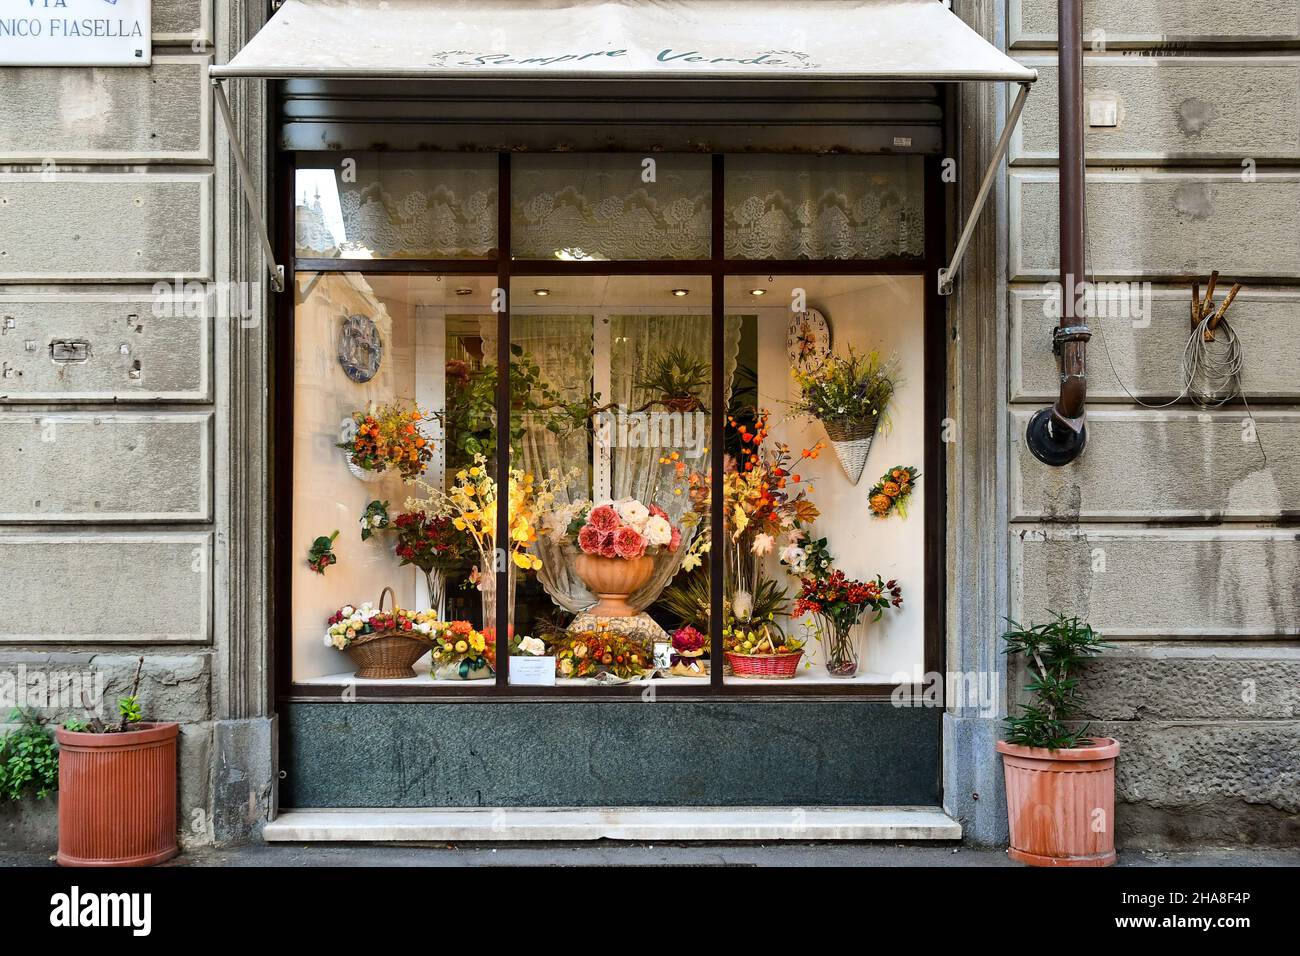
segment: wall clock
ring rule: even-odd
[[[357,383],[366,383],[376,375],[380,367],[383,349],[383,344],[378,328],[370,318],[359,314],[353,314],[344,319],[339,332],[337,352],[338,362],[348,378]]]
[[[815,308],[803,312],[795,313],[790,322],[787,337],[787,350],[792,366],[802,372],[807,373],[819,368],[831,352],[832,345],[830,328],[826,317]]]

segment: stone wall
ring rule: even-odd
[[[1120,845],[1291,843],[1300,840],[1300,550],[1293,520],[1300,506],[1298,478],[1300,275],[1300,4],[1294,0],[1111,0],[1085,3],[1085,123],[1093,102],[1115,106],[1117,125],[1087,125],[1087,253],[1095,278],[1153,283],[1150,318],[1114,315],[1094,319],[1089,355],[1089,445],[1082,459],[1060,470],[1041,466],[1023,447],[1026,418],[1056,395],[1043,285],[1057,270],[1055,0],[1008,0],[1008,39],[1012,53],[1041,72],[1011,150],[1007,215],[1009,304],[1007,489],[1011,615],[1037,621],[1051,608],[1084,615],[1117,646],[1093,666],[1086,690],[1097,729],[1121,739],[1117,830]],[[1180,364],[1189,329],[1190,278],[1216,269],[1248,285],[1229,313],[1246,353],[1245,383],[1254,423],[1240,405],[1205,413],[1185,401],[1157,411],[1137,403],[1166,404],[1182,391]]]
[[[247,533],[232,517],[232,445],[261,473],[263,438],[246,439],[226,413],[240,373],[233,360],[262,341],[256,328],[232,348],[232,317],[217,310],[214,297],[184,285],[242,278],[247,217],[234,199],[226,145],[216,137],[208,64],[266,16],[265,4],[199,0],[154,0],[152,65],[147,68],[4,68],[0,74],[0,315],[0,572],[7,614],[0,628],[0,672],[48,682],[71,676],[102,681],[103,710],[111,715],[143,656],[141,698],[146,718],[180,722],[179,814],[183,844],[239,839],[269,806],[273,732],[258,677],[265,668],[265,636],[237,648],[240,561],[265,562],[265,554],[234,554],[230,541]],[[53,846],[54,800],[0,808],[0,845]],[[234,328],[261,322],[261,291],[243,296],[255,306]],[[40,711],[59,720],[71,709],[66,698]],[[260,98],[246,97],[252,123],[261,122]],[[249,809],[236,819],[220,810],[230,804]]]

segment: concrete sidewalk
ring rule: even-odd
[[[551,866],[658,866],[681,867],[722,866],[846,866],[863,867],[952,866],[967,867],[998,866],[1015,867],[1002,850],[914,844],[687,844],[647,845],[604,841],[580,844],[512,844],[440,846],[317,844],[256,845],[229,849],[202,849],[185,852],[168,866],[288,867]],[[1300,866],[1300,849],[1238,849],[1176,851],[1120,851],[1118,865],[1130,867],[1187,866],[1228,867]],[[49,854],[21,851],[0,851],[0,867],[54,865]]]

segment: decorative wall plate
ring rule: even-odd
[[[832,344],[830,327],[826,317],[817,309],[811,309],[794,314],[790,323],[787,336],[787,350],[792,366],[805,373],[813,371],[820,366],[831,352]]]
[[[383,344],[377,325],[369,318],[358,313],[347,317],[340,327],[337,356],[339,364],[350,380],[359,383],[368,382],[376,375],[380,367],[383,350]]]

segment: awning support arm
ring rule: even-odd
[[[953,292],[955,274],[963,258],[1002,161],[1007,152],[1012,134],[1020,118],[1031,84],[1026,82],[1019,84],[1020,89],[1011,107],[1005,124],[955,248],[949,266],[938,271],[938,291],[940,295],[949,295]]]
[[[230,108],[221,79],[213,77],[212,82],[219,111],[230,142],[230,148],[236,164],[238,176],[248,212],[258,229],[268,270],[272,289],[276,292],[283,292],[285,287],[285,270],[283,265],[277,264],[266,221],[257,201],[242,144],[237,134]]]

